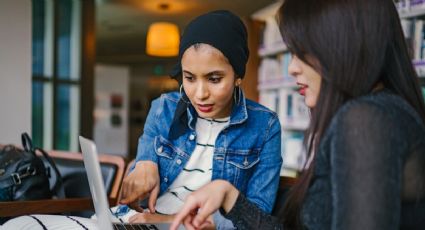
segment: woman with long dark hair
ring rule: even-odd
[[[293,56],[288,70],[296,79],[300,94],[304,95],[306,104],[311,108],[311,123],[306,135],[306,147],[309,157],[304,171],[296,186],[292,188],[283,209],[278,218],[264,214],[249,202],[230,183],[220,180],[213,181],[189,196],[184,207],[175,219],[174,226],[182,221],[188,229],[203,227],[207,222],[205,216],[218,209],[240,229],[423,229],[425,224],[425,105],[420,90],[419,81],[409,57],[402,31],[398,14],[392,0],[286,0],[278,14],[282,36]]]

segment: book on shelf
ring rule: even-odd
[[[413,55],[414,53],[413,59],[416,60],[420,60],[424,58],[425,56],[423,53],[424,43],[424,21],[420,19],[416,19],[414,23],[414,29],[413,48]]]
[[[408,6],[410,10],[417,9],[424,9],[425,7],[425,1],[421,0],[406,0],[404,1],[409,2],[405,4],[408,5]]]
[[[280,64],[278,60],[273,58],[265,58],[261,61],[258,73],[259,82],[268,82],[282,78],[282,76]]]
[[[425,1],[423,0],[395,0],[394,2],[397,9],[399,13],[407,13],[418,10],[425,9]]]
[[[306,105],[305,102],[305,97],[300,95],[298,92],[294,91],[293,90],[294,99],[293,108],[293,116],[297,118],[299,120],[305,121],[309,121],[310,120],[310,116],[309,109]]]
[[[411,20],[405,19],[401,19],[401,24],[407,47],[409,54],[410,57],[413,58],[413,52],[414,54],[413,47],[413,26],[412,28],[413,21]]]
[[[282,158],[283,156],[283,161],[282,168],[290,169],[298,171],[301,171],[304,165],[306,157],[305,150],[303,143],[303,139],[304,137],[303,133],[299,132],[287,132],[285,133],[284,133],[282,141],[283,153]]]
[[[280,98],[279,103],[280,103],[279,107],[280,111],[278,111],[278,115],[281,123],[282,128],[288,130],[296,130],[303,131],[308,127],[310,119],[309,110],[304,101],[304,97],[300,95],[294,90],[280,90],[279,95]]]
[[[399,12],[401,13],[406,12],[410,10],[410,0],[395,0],[394,2],[396,7],[398,11]]]
[[[291,55],[288,53],[282,53],[273,58],[269,57],[263,58],[261,62],[258,70],[259,90],[280,89],[278,88],[287,87],[291,88],[296,87],[295,79],[288,74],[289,66],[291,59]]]
[[[289,81],[295,81],[295,80],[291,75],[290,77],[289,70],[289,65],[291,61],[291,57],[292,58],[290,53],[284,53],[278,56],[278,60],[280,64],[281,69],[281,73],[286,80]]]
[[[268,90],[260,93],[259,99],[259,103],[263,105],[271,110],[276,112],[279,118],[281,125],[283,129],[292,130],[296,130],[303,131],[308,127],[310,119],[309,110],[307,106],[305,105],[304,98],[295,91],[293,90],[282,89],[278,90]]]
[[[425,28],[424,20],[420,19],[409,20],[407,19],[402,19],[401,24],[405,38],[406,44],[408,48],[411,59],[416,60],[420,60],[425,59],[425,35],[424,37],[425,32],[424,28]]]
[[[260,46],[258,50],[258,54],[260,57],[264,57],[277,55],[281,53],[287,52],[288,49],[286,45],[282,42],[278,42],[278,43],[271,44],[266,47],[264,45],[260,45]]]
[[[420,60],[416,61],[413,61],[413,65],[415,69],[418,76],[421,77],[425,77],[425,60]]]
[[[402,27],[409,53],[410,56],[413,61],[413,65],[419,77],[425,77],[425,25],[424,20],[420,19],[402,19],[401,22]]]
[[[284,167],[282,167],[280,172],[280,176],[283,177],[289,177],[294,178],[298,177],[298,172],[297,170],[289,169],[288,169]]]
[[[280,99],[277,91],[275,90],[269,90],[271,91],[267,91],[260,93],[259,98],[259,103],[263,105],[273,111],[278,111],[279,105],[279,99]]]
[[[261,42],[259,46],[259,55],[262,56],[272,54],[286,50],[286,46],[284,43],[280,33],[278,24],[275,18],[276,17],[270,17],[265,20],[265,24],[261,39]]]

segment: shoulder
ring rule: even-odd
[[[382,122],[394,119],[395,116],[389,112],[392,108],[393,110],[391,103],[387,103],[390,98],[386,96],[382,97],[380,94],[377,98],[376,95],[366,95],[361,97],[353,99],[347,102],[342,106],[338,110],[332,120],[333,125],[339,124],[352,125],[358,125],[365,124],[373,122],[377,122],[382,123]]]
[[[156,104],[167,105],[177,105],[177,104],[180,99],[180,94],[177,92],[170,92],[168,93],[164,93],[160,95],[161,96],[157,98],[152,101],[153,105],[155,102]]]
[[[248,111],[249,112],[253,113],[257,113],[266,115],[271,116],[277,116],[277,114],[273,111],[262,105],[249,99],[246,99],[246,107]]]
[[[157,115],[163,114],[164,111],[169,112],[171,112],[175,111],[178,102],[180,98],[180,94],[177,92],[168,92],[170,93],[166,93],[162,94],[157,98],[153,100],[151,106],[151,110],[155,112],[156,116]]]
[[[346,102],[337,112],[336,115],[337,118],[351,118],[370,117],[372,118],[378,116],[383,116],[387,115],[386,110],[388,109],[387,105],[383,104],[376,100],[368,96],[359,98]]]
[[[385,92],[381,92],[368,94],[352,100],[344,104],[337,112],[335,116],[337,118],[353,119],[358,118],[365,119],[363,118],[374,119],[388,119],[396,121],[411,120],[411,122],[415,122],[422,123],[419,115],[407,101],[400,96],[387,91]]]
[[[169,93],[165,93],[161,94],[157,99],[154,100],[160,101],[164,103],[177,104],[180,99],[180,95],[179,92],[167,92]]]
[[[397,95],[386,92],[381,92],[379,93],[373,93],[353,99],[345,103],[335,114],[329,126],[329,130],[336,129],[343,130],[348,128],[358,130],[362,132],[376,128],[377,129],[388,130],[392,132],[401,130],[402,126],[409,124],[416,123],[418,119],[411,119],[414,117],[418,118],[418,114],[413,109],[404,99]]]
[[[258,103],[248,99],[246,99],[246,107],[249,119],[255,119],[257,123],[258,122],[268,122],[270,127],[271,124],[280,125],[277,113]]]

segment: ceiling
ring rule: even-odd
[[[156,58],[146,55],[145,51],[146,35],[148,26],[153,22],[162,21],[175,22],[179,27],[181,33],[184,29],[184,26],[192,19],[201,14],[212,10],[221,9],[226,9],[231,11],[243,18],[248,18],[255,12],[275,2],[275,0],[96,0],[96,49],[98,62],[114,64],[139,65],[147,63],[169,62],[174,60],[174,58]],[[160,4],[168,4],[168,9],[161,9]]]

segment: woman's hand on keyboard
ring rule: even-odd
[[[172,222],[175,215],[165,215],[156,213],[144,212],[142,213],[138,213],[134,215],[129,218],[129,223],[170,223]]]
[[[144,209],[140,207],[139,202],[149,196],[149,209],[151,213],[155,213],[155,206],[159,191],[159,186],[160,182],[159,177],[158,168],[157,164],[151,161],[138,161],[134,169],[123,181],[122,188],[122,192],[120,202],[122,204],[126,204],[135,210],[142,213]]]
[[[172,230],[176,230],[179,224],[184,224],[187,230],[202,229],[212,225],[211,220],[207,218],[220,208],[222,208],[227,214],[233,207],[240,192],[235,187],[225,180],[216,180],[204,186],[192,193],[186,198],[185,203],[181,210],[177,214],[170,229]]]

